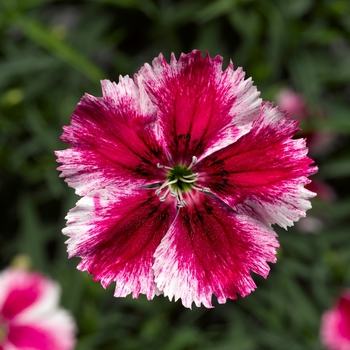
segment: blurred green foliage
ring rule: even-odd
[[[181,350],[203,349],[228,350],[311,350],[322,349],[318,336],[321,313],[332,304],[342,287],[350,287],[350,45],[350,2],[346,0],[201,0],[95,0],[85,1],[7,0],[0,3],[0,181],[1,209],[0,264],[4,269],[18,253],[30,256],[33,269],[40,270],[60,282],[63,290],[62,302],[75,316],[79,329],[78,350],[141,349]],[[114,298],[112,286],[106,291],[85,274],[76,270],[77,259],[68,261],[64,244],[65,238],[60,232],[65,225],[64,217],[77,199],[73,192],[58,176],[53,150],[67,147],[59,141],[62,125],[67,125],[71,114],[84,91],[100,96],[99,78],[116,80],[121,73],[131,75],[161,52],[168,58],[173,51],[178,56],[195,48],[208,50],[212,56],[223,55],[226,65],[231,57],[236,66],[243,66],[248,76],[252,76],[264,99],[274,100],[282,87],[289,87],[303,95],[308,104],[309,118],[301,123],[306,136],[321,132],[321,138],[331,140],[312,154],[321,169],[315,178],[332,187],[335,192],[333,201],[321,197],[313,201],[313,209],[307,213],[310,220],[285,231],[279,230],[281,246],[278,259],[266,281],[259,277],[255,278],[258,288],[253,294],[210,310],[195,307],[192,311],[162,297],[156,297],[153,301]]]

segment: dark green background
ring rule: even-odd
[[[0,188],[1,208],[0,265],[4,269],[19,253],[29,255],[34,270],[40,270],[62,284],[62,304],[75,315],[79,329],[78,350],[96,349],[227,350],[311,350],[322,349],[318,336],[321,313],[330,307],[341,289],[350,286],[350,157],[350,44],[350,2],[346,0],[225,0],[209,1],[131,0],[79,1],[5,0],[0,3]],[[210,310],[194,307],[192,311],[161,296],[149,302],[142,296],[138,300],[113,298],[113,286],[106,291],[85,274],[75,269],[79,259],[67,260],[65,238],[60,232],[65,225],[64,217],[77,200],[73,190],[58,178],[53,150],[66,148],[59,140],[62,125],[67,125],[71,114],[84,91],[100,97],[100,79],[117,80],[119,75],[133,75],[145,62],[149,62],[162,51],[168,60],[172,51],[178,56],[195,48],[208,50],[211,56],[222,55],[226,66],[231,57],[236,66],[241,66],[252,77],[265,100],[275,100],[279,89],[287,86],[302,94],[308,103],[309,119],[301,125],[308,132],[326,131],[332,135],[332,144],[313,156],[321,169],[315,177],[333,187],[338,199],[331,203],[316,198],[308,215],[322,221],[322,227],[311,235],[292,227],[286,232],[277,228],[281,243],[277,264],[273,265],[268,280],[255,276],[258,289],[248,297],[220,305]]]

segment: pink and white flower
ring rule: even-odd
[[[279,93],[277,97],[277,103],[280,109],[286,111],[290,117],[294,119],[301,120],[305,119],[308,115],[308,111],[306,106],[306,102],[303,97],[303,96],[299,94],[288,88],[283,88]]]
[[[64,310],[58,307],[60,289],[58,284],[37,273],[33,273],[22,270],[11,269],[7,269],[0,274],[0,350],[70,350],[74,348],[75,342],[75,324],[71,316]]]
[[[232,62],[222,71],[222,56],[203,58],[199,50],[182,56],[177,61],[173,54],[168,64],[162,55],[154,59],[152,66],[145,64],[133,78],[120,77],[119,83],[102,80],[103,97],[99,98],[86,94],[79,103],[71,118],[71,125],[64,128],[61,139],[72,147],[56,152],[64,180],[83,197],[69,213],[63,233],[71,238],[67,240],[69,257],[77,256],[81,258],[78,269],[90,272],[105,287],[116,281],[115,296],[122,297],[131,293],[136,298],[141,293],[151,299],[158,293],[177,300],[181,298],[184,306],[191,307],[192,303],[212,307],[212,294],[216,296],[219,303],[249,294],[256,286],[251,276],[251,271],[266,277],[270,271],[267,262],[276,262],[276,249],[279,245],[271,224],[287,227],[300,218],[310,206],[309,198],[315,195],[303,187],[309,182],[307,176],[316,172],[317,168],[309,166],[313,161],[306,156],[305,140],[292,140],[298,123],[289,119],[270,103],[263,103],[251,79],[245,80],[242,68],[234,70]]]
[[[318,120],[324,120],[328,115],[321,109],[311,109],[303,95],[299,94],[288,88],[282,88],[277,95],[277,103],[280,109],[285,111],[290,118],[297,120],[301,120],[307,123],[308,121],[313,120],[314,122]],[[307,139],[307,146],[311,155],[316,157],[328,153],[332,150],[336,136],[333,132],[325,130],[315,130],[304,133],[299,135]]]
[[[350,290],[345,290],[341,295],[337,301],[333,308],[325,312],[322,317],[321,324],[321,328],[320,333],[321,339],[326,348],[330,350],[350,350]]]

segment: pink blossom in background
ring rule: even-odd
[[[317,212],[312,215],[309,214],[307,217],[302,218],[297,222],[296,226],[301,233],[306,233],[317,234],[321,232],[326,224],[328,219],[328,215],[327,211],[323,210],[324,211]],[[334,203],[337,199],[337,195],[333,188],[325,182],[321,180],[313,179],[312,178],[312,182],[304,186],[309,190],[317,194],[317,200],[324,203]]]
[[[309,149],[310,154],[314,157],[319,157],[324,156],[328,154],[333,150],[337,140],[337,136],[334,132],[325,130],[318,130],[304,134],[307,140],[307,145]]]
[[[317,199],[324,202],[325,203],[332,203],[337,200],[337,195],[333,188],[325,182],[320,180],[312,179],[312,182],[306,186],[306,188],[313,192],[317,193]]]
[[[326,119],[326,112],[320,108],[313,110],[307,104],[306,100],[303,95],[295,92],[289,88],[284,88],[279,91],[276,98],[278,107],[287,113],[287,117],[297,120],[301,120],[307,123],[308,121],[312,120],[316,121]],[[332,150],[336,137],[335,133],[327,130],[313,130],[315,131],[300,134],[300,136],[307,139],[307,147],[309,148],[310,154],[314,157],[322,156],[328,153]]]
[[[67,215],[67,226],[62,232],[69,237],[67,242],[69,257],[77,256],[81,258],[78,269],[88,271],[105,287],[116,281],[114,296],[123,297],[131,293],[134,298],[144,293],[149,300],[159,293],[182,302],[185,307],[191,307],[192,303],[212,308],[212,295],[216,296],[219,303],[225,303],[227,298],[235,299],[237,295],[246,296],[256,288],[251,272],[267,277],[269,270],[268,262],[276,262],[276,249],[279,245],[271,225],[276,224],[285,228],[305,215],[305,211],[311,207],[309,200],[314,194],[303,187],[311,181],[307,177],[317,171],[317,167],[309,167],[314,162],[306,156],[305,139],[291,139],[298,129],[297,124],[270,103],[262,102],[251,78],[245,80],[242,68],[234,70],[232,62],[223,72],[221,56],[202,58],[201,52],[196,50],[188,54],[182,54],[178,60],[172,55],[169,64],[160,54],[151,65],[145,64],[133,78],[120,77],[119,83],[102,80],[102,98],[85,94],[71,117],[71,125],[65,127],[61,139],[71,145],[68,149],[56,152],[62,177],[82,197]]]
[[[321,327],[320,332],[321,340],[328,350],[350,350],[350,290],[345,290],[338,299],[335,304],[333,308],[325,312],[322,317],[321,323]]]
[[[301,120],[308,116],[308,112],[306,107],[306,103],[302,95],[299,94],[288,88],[283,88],[277,96],[277,103],[280,109],[286,111],[289,117],[294,119]]]
[[[69,350],[74,349],[75,343],[75,324],[72,318],[68,312],[58,307],[60,289],[58,284],[37,273],[29,272],[23,270],[7,269],[0,274],[0,350]]]
[[[277,96],[277,102],[280,109],[285,110],[288,116],[296,120],[303,120],[306,124],[311,120],[325,119],[326,114],[319,109],[317,113],[311,111],[303,95],[299,94],[288,88],[282,88]],[[332,132],[324,130],[316,130],[309,132],[301,132],[297,136],[306,138],[307,147],[308,147],[310,155],[314,157],[322,156],[330,152],[337,136]],[[312,178],[312,182],[306,185],[305,188],[317,194],[318,200],[327,203],[335,202],[337,196],[333,188],[323,181]],[[309,215],[297,222],[297,229],[303,233],[308,233],[317,234],[323,230],[326,219],[326,215],[321,215],[315,216]]]

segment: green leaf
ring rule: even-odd
[[[64,41],[42,25],[36,21],[22,17],[16,20],[16,22],[22,29],[24,34],[36,43],[49,51],[52,55],[56,56],[82,73],[88,78],[94,82],[96,82],[105,77],[105,73],[83,55],[77,51]]]

